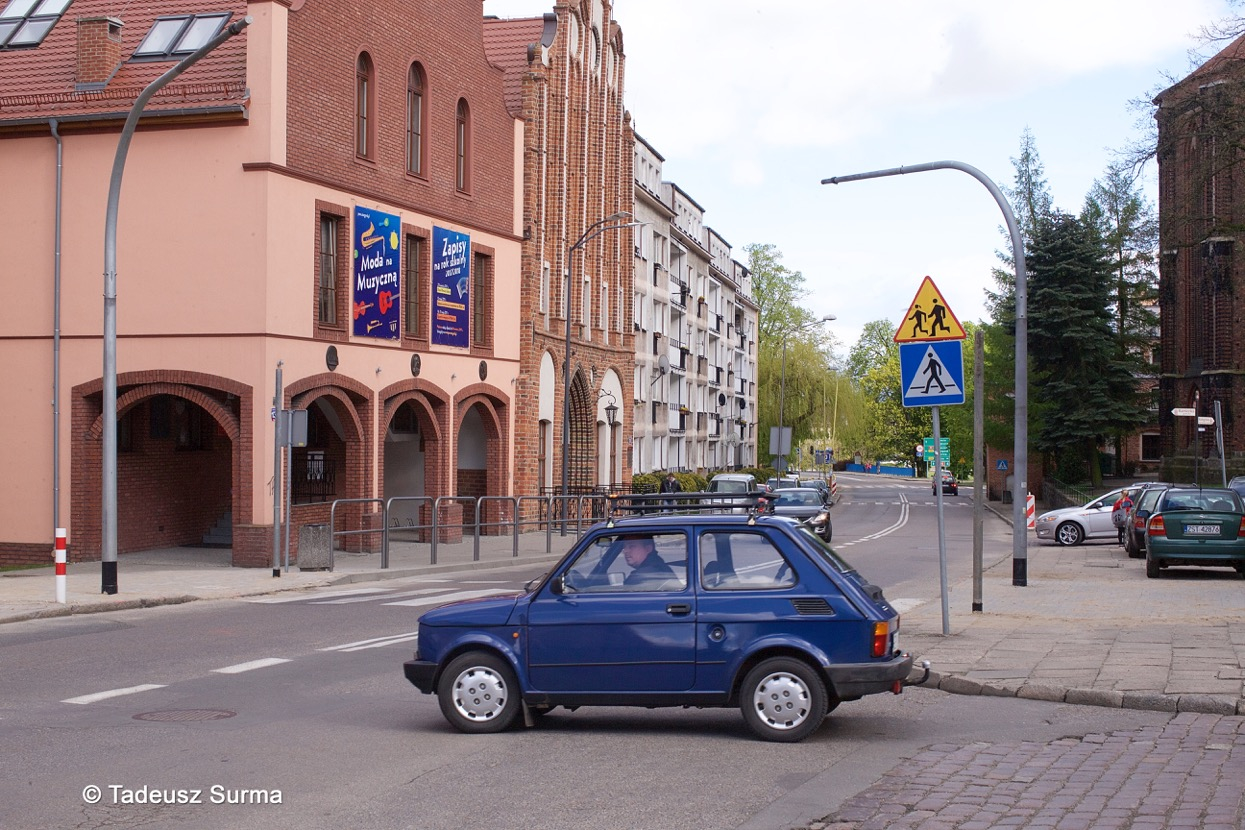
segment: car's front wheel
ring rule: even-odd
[[[1060,545],[1069,546],[1074,546],[1080,544],[1084,538],[1084,534],[1080,526],[1073,522],[1066,522],[1059,525],[1055,532],[1056,539]]]
[[[806,663],[793,658],[775,657],[763,661],[746,674],[740,693],[740,704],[745,721],[754,734],[765,740],[780,742],[799,742],[821,726],[827,712],[827,694],[824,682],[818,673]]]
[[[482,651],[463,654],[451,661],[442,673],[437,689],[440,708],[451,725],[462,732],[476,734],[502,732],[513,722],[519,711],[520,698],[517,681],[509,665],[497,655]]]

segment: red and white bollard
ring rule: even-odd
[[[1026,505],[1026,527],[1031,530],[1035,529],[1035,496],[1032,494],[1027,494]]]
[[[56,602],[63,604],[67,603],[67,564],[66,541],[66,530],[58,527],[55,532],[55,582]]]

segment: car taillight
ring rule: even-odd
[[[1160,535],[1165,534],[1165,523],[1162,515],[1154,515],[1149,521],[1147,528],[1148,535]]]
[[[1135,517],[1134,522],[1134,529],[1140,531],[1144,531],[1146,524],[1145,517],[1140,515]]]
[[[1243,516],[1239,525],[1238,530],[1238,538],[1245,538],[1245,516]]]
[[[889,643],[889,624],[885,622],[876,622],[874,625],[874,630],[872,642],[872,657],[883,657],[887,655]]]

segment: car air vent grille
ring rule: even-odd
[[[834,612],[832,608],[826,600],[822,598],[792,599],[792,603],[797,613],[801,615],[824,615],[833,616]]]

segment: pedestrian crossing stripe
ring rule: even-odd
[[[902,404],[907,407],[962,404],[965,399],[962,341],[951,340],[937,342],[899,343],[900,359]]]

